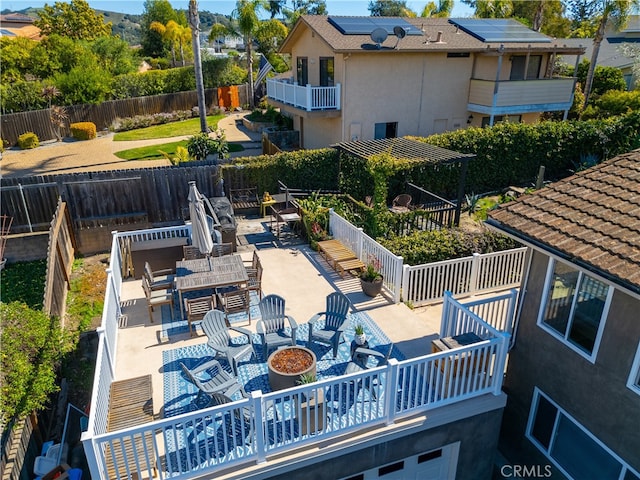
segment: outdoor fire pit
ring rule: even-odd
[[[316,373],[316,355],[310,350],[300,346],[291,346],[276,350],[268,357],[268,370],[269,382],[272,390],[274,391],[293,387],[297,385],[301,375],[311,373],[314,377]]]

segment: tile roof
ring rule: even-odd
[[[640,149],[616,157],[502,206],[490,212],[487,224],[541,248],[559,255],[580,266],[594,272],[640,295]]]
[[[497,43],[485,43],[459,29],[445,18],[426,18],[386,17],[400,19],[413,25],[424,32],[424,36],[418,35],[408,35],[399,41],[394,35],[390,35],[381,45],[380,49],[375,48],[369,35],[344,35],[328,21],[329,16],[302,15],[281,47],[280,52],[289,53],[299,30],[309,27],[315,34],[321,38],[336,52],[344,53],[355,52],[370,52],[374,53],[399,51],[408,52],[440,51],[445,52],[475,52],[496,50],[501,46]],[[572,46],[565,46],[557,40],[552,40],[551,43],[503,43],[504,52],[549,51],[555,51],[559,53],[582,53],[585,49]],[[438,32],[442,32],[441,41],[437,43]]]

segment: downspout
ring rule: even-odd
[[[340,101],[342,106],[341,109],[341,124],[342,136],[341,141],[345,141],[345,138],[347,138],[346,131],[345,119],[344,110],[346,97],[345,93],[346,89],[347,67],[347,60],[351,57],[351,53],[349,53],[345,56],[343,56],[343,75],[341,92],[340,93],[341,97]]]
[[[502,66],[503,59],[504,45],[500,45],[497,51],[499,55],[498,59],[498,63],[495,82],[494,85],[494,89],[492,103],[492,108],[489,122],[489,126],[493,126],[494,122],[495,110],[497,102],[497,97],[499,86],[500,75]]]

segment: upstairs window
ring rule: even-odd
[[[637,349],[635,357],[627,384],[627,387],[636,393],[640,395],[640,344],[639,342]]]
[[[299,85],[304,86],[308,84],[308,57],[297,57],[296,66],[296,74],[297,72],[296,80]]]
[[[613,290],[606,284],[562,262],[551,260],[550,268],[551,272],[547,280],[544,304],[538,324],[588,359],[594,360],[604,325],[610,299]]]
[[[320,86],[329,87],[334,87],[334,57],[320,57]]]
[[[526,55],[515,55],[511,57],[512,66],[511,67],[510,80],[526,80],[539,78],[539,75],[542,62],[542,55],[530,55],[528,65]]]

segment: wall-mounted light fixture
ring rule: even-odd
[[[471,124],[473,120],[473,115],[469,115],[467,119],[467,124]]]

